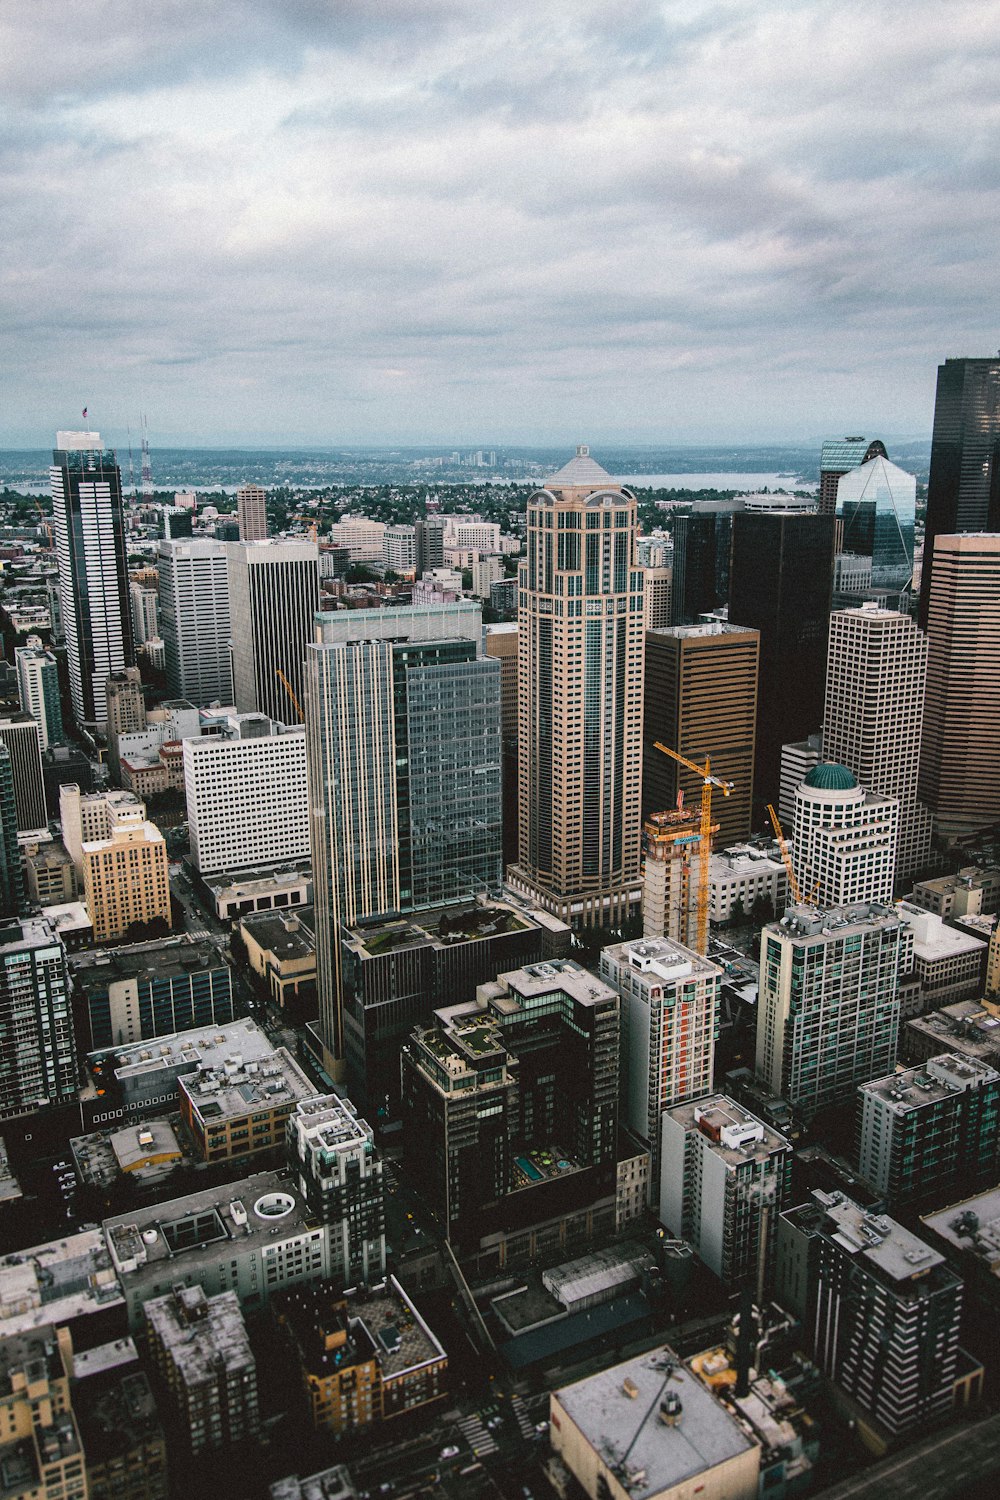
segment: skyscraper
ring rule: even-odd
[[[1000,531],[1000,357],[947,359],[938,369],[920,592],[920,623],[926,627],[930,604],[930,592],[937,536],[976,531]]]
[[[701,794],[701,779],[655,748],[658,740],[696,762],[710,755],[713,773],[735,784],[728,798],[717,797],[713,804],[713,820],[720,824],[716,844],[721,847],[745,839],[751,831],[754,784],[754,752],[757,727],[757,697],[760,632],[735,624],[717,622],[648,631],[646,639],[642,808],[645,818],[674,807],[678,791],[683,791],[688,805],[696,808]]]
[[[42,917],[20,920],[13,919],[0,924],[0,1033],[5,1039],[0,1051],[0,1120],[28,1113],[44,1105],[68,1102],[77,1095],[77,1066],[65,951],[51,924]]]
[[[483,655],[480,606],[465,601],[459,604],[318,615],[316,642],[308,648],[306,710],[310,819],[315,899],[320,1031],[331,1060],[344,1058],[344,1022],[339,929],[368,918],[460,901],[499,886],[502,874],[500,663]]]
[[[822,741],[827,758],[848,767],[865,788],[899,800],[900,814],[896,875],[900,880],[925,866],[930,852],[930,816],[917,800],[928,642],[910,616],[868,603],[831,614]]]
[[[283,674],[300,706],[304,703],[303,666],[306,646],[313,638],[313,618],[319,606],[319,574],[318,549],[315,544],[278,541],[238,542],[227,545],[234,698],[239,713],[262,713],[282,723],[289,720],[296,707],[278,673]]]
[[[697,624],[701,616],[726,604],[729,594],[733,517],[745,507],[741,497],[725,500],[695,501],[688,515],[678,514],[675,519],[671,608],[673,624]]]
[[[976,832],[1000,821],[1000,739],[996,731],[1000,711],[1000,533],[936,536],[934,575],[929,594],[927,620],[928,654],[919,796],[933,814],[937,830],[947,838]]]
[[[561,919],[579,926],[622,921],[639,898],[643,635],[643,574],[634,564],[636,503],[633,495],[614,481],[580,446],[575,457],[529,498],[527,509],[527,561],[521,564],[519,583],[519,689],[521,705],[519,744],[519,860],[509,873],[512,883]]]
[[[820,466],[820,482],[818,501],[820,514],[836,514],[838,489],[841,476],[853,469],[879,456],[886,457],[886,449],[880,440],[870,441],[863,437],[847,437],[825,440],[822,446]]]
[[[193,539],[161,542],[158,547],[159,599],[161,627],[165,651],[167,684],[172,695],[203,707],[215,701],[227,706],[233,702],[233,682],[229,586],[226,545],[214,540]],[[283,712],[286,718],[295,713],[286,696]]]
[[[41,741],[39,724],[30,712],[0,708],[0,740],[9,750],[14,790],[18,833],[46,829],[48,818],[41,758]]]
[[[898,842],[899,800],[866,791],[847,767],[823,761],[810,771],[794,794],[793,863],[803,899],[823,907],[837,907],[856,902],[891,902]]]
[[[24,883],[17,834],[17,819],[12,764],[9,750],[0,741],[0,920],[21,915],[24,910]]]
[[[15,656],[20,700],[23,709],[35,719],[39,727],[41,751],[64,742],[57,662],[52,652],[45,649],[37,637],[30,637],[27,645],[16,649]]]
[[[245,484],[236,491],[237,507],[240,542],[266,540],[268,535],[266,507],[266,489],[261,486],[253,484]]]
[[[98,432],[59,432],[50,473],[55,537],[59,570],[61,621],[66,640],[70,689],[74,714],[79,722],[103,724],[106,716],[106,683],[110,674],[134,663],[134,647],[127,572],[120,473],[113,450],[103,449]]]
[[[871,585],[873,589],[904,590],[910,587],[913,574],[916,479],[883,457],[877,457],[839,477],[836,514],[842,525],[842,539],[838,550],[843,553],[872,558]]]
[[[781,744],[802,740],[819,728],[821,722],[833,569],[834,517],[829,515],[742,511],[734,516],[729,622],[760,631],[759,676],[754,791],[758,803],[774,802],[779,794]]]

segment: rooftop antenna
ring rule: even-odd
[[[147,420],[144,413],[141,418],[142,426],[141,456],[141,483],[143,500],[151,500],[153,496],[153,483],[151,463],[149,449]]]
[[[136,503],[137,499],[135,484],[133,453],[131,438],[131,430],[130,421],[127,421],[128,447],[129,471],[129,487],[133,503]]]

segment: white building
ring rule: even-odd
[[[489,600],[492,584],[500,581],[504,578],[503,564],[500,558],[495,556],[482,556],[473,562],[471,569],[472,575],[472,593],[477,597],[484,600]]]
[[[330,543],[335,546],[345,547],[350,551],[351,562],[381,562],[383,558],[384,537],[386,529],[385,523],[371,520],[365,517],[345,515],[330,527]]]
[[[416,565],[416,528],[412,525],[395,525],[384,528],[382,560],[386,568],[401,574],[413,575]]]
[[[240,714],[258,713],[282,722],[304,711],[303,664],[307,645],[313,640],[313,621],[319,606],[319,555],[316,543],[273,541],[228,543],[227,550],[234,702]],[[377,554],[381,558],[381,536]]]
[[[445,524],[444,539],[444,546],[476,550],[481,553],[499,553],[501,549],[500,539],[501,529],[499,524],[488,522],[476,516],[453,515],[441,517]]]
[[[117,829],[142,829],[146,822],[146,805],[128,790],[115,790],[82,794],[78,785],[67,783],[60,787],[60,818],[63,842],[74,863],[79,879],[83,876],[83,843],[107,843]]]
[[[183,741],[184,774],[191,856],[200,873],[251,869],[308,858],[309,836],[304,726],[287,727],[260,714],[231,715],[225,732]]]
[[[151,588],[147,585],[132,581],[129,588],[134,636],[137,645],[145,645],[148,641],[159,638],[158,607],[158,596],[156,588]]]
[[[790,1184],[792,1148],[787,1140],[723,1094],[715,1094],[664,1112],[662,1119],[660,1218],[674,1237],[686,1239],[709,1269],[729,1287],[762,1283],[773,1252],[774,1235]]]
[[[603,948],[600,960],[600,976],[621,995],[622,1052],[624,1057],[624,1117],[629,1128],[650,1150],[652,1157],[651,1183],[654,1199],[659,1186],[660,1116],[664,1110],[711,1091],[722,970],[693,950],[665,938],[647,938]]]
[[[15,655],[19,696],[22,708],[35,719],[38,726],[40,750],[45,751],[53,744],[61,744],[64,740],[60,702],[57,659],[52,652],[44,648],[39,638],[32,635],[24,647],[16,648]]]
[[[201,707],[213,702],[233,703],[229,588],[226,545],[214,540],[185,538],[160,542],[157,555],[161,629],[164,642],[166,674],[170,692]]]
[[[877,794],[898,799],[900,806],[896,878],[903,878],[926,865],[930,852],[931,820],[929,812],[917,803],[917,786],[921,746],[928,638],[910,616],[867,602],[859,607],[834,611],[830,618],[823,739],[824,757],[847,766],[862,785]]]
[[[817,733],[802,741],[783,744],[781,751],[778,813],[786,836],[790,838],[794,819],[795,792],[808,775],[823,759],[821,734]]]
[[[752,844],[737,844],[711,855],[709,865],[709,919],[712,924],[724,924],[741,917],[744,908],[751,911],[756,901],[768,901],[777,916],[782,912],[788,899],[788,876],[777,847],[761,848]]]
[[[895,875],[899,820],[899,799],[872,793],[859,786],[853,773],[847,767],[824,760],[811,771],[795,792],[793,827],[793,865],[802,899],[827,908],[865,901],[884,903],[891,901]]]
[[[983,971],[988,951],[988,942],[963,929],[949,925],[940,916],[917,907],[908,901],[900,901],[895,908],[912,933],[913,968],[919,982],[920,993],[919,1012],[934,1010],[965,1000],[979,998],[984,992]]]

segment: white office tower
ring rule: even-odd
[[[222,733],[183,740],[184,781],[192,861],[201,874],[255,869],[308,858],[309,848],[305,735],[304,726],[287,727],[260,714],[229,716]]]
[[[660,1218],[673,1235],[688,1241],[708,1268],[730,1289],[747,1284],[762,1292],[767,1283],[779,1215],[785,1206],[791,1180],[792,1148],[786,1139],[724,1095],[712,1095],[664,1112],[662,1119]]]
[[[129,588],[132,616],[134,637],[137,646],[160,638],[158,607],[158,596],[156,588],[132,580]]]
[[[234,699],[238,713],[261,713],[282,723],[293,718],[304,704],[303,669],[306,647],[313,639],[313,620],[319,605],[319,552],[316,544],[272,541],[230,543],[227,547]]]
[[[816,766],[795,791],[792,860],[802,900],[825,908],[863,901],[887,903],[892,899],[899,823],[899,799],[866,791],[847,767],[827,761]]]
[[[185,538],[160,542],[157,556],[161,629],[164,643],[166,678],[171,695],[202,707],[215,703],[233,705],[233,683],[227,545],[214,540]],[[290,717],[287,699],[284,708],[285,717]]]
[[[383,536],[383,563],[386,568],[401,574],[413,574],[416,564],[416,528],[412,525],[401,524],[386,527]]]
[[[253,484],[245,484],[237,490],[237,512],[240,541],[266,540],[268,534],[267,525],[266,503],[267,493],[264,487]]]
[[[779,817],[786,835],[790,837],[794,816],[795,792],[808,775],[823,759],[821,734],[817,732],[804,740],[783,744],[781,748],[779,801],[778,806]]]
[[[907,923],[888,907],[868,902],[822,911],[809,906],[792,906],[780,920],[765,926],[762,936],[756,1043],[756,1077],[809,1121],[819,1110],[852,1102],[857,1085],[891,1072],[895,1064],[900,1011],[898,980],[912,968],[913,935]]]
[[[651,1151],[650,1181],[654,1200],[659,1189],[660,1117],[664,1110],[711,1091],[722,970],[690,948],[663,938],[646,938],[603,948],[600,960],[600,976],[621,995],[622,1050],[625,1058],[624,1106],[627,1125]]]
[[[835,611],[830,618],[823,743],[825,757],[848,767],[862,785],[881,795],[898,799],[900,807],[895,879],[904,879],[927,864],[931,838],[931,813],[917,802],[928,640],[910,616],[867,602],[858,607]]]
[[[121,477],[113,451],[103,449],[98,432],[58,432],[50,474],[54,529],[59,571],[60,613],[66,641],[69,682],[74,715],[79,723],[104,723],[106,716],[106,686],[109,676],[135,663],[122,510]]]

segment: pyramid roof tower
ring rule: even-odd
[[[588,445],[578,445],[575,456],[559,470],[544,481],[544,488],[560,493],[568,492],[583,495],[596,491],[619,491],[623,488],[607,471],[590,456]]]

